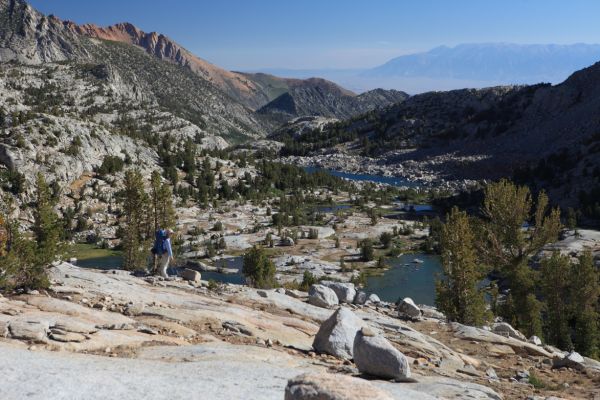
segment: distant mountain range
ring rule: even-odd
[[[476,88],[515,84],[558,83],[563,81],[574,72],[600,61],[600,44],[573,44],[569,45],[539,44],[525,45],[505,43],[485,43],[481,44],[463,44],[453,47],[441,46],[425,52],[400,56],[372,69],[356,70],[292,70],[272,69],[268,71],[277,75],[301,78],[309,76],[319,76],[336,82],[350,89],[360,92],[378,87],[403,90],[413,94],[433,90],[447,90],[471,87]]]

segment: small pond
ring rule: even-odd
[[[309,173],[320,171],[324,171],[334,176],[346,179],[358,181],[367,181],[386,184],[394,186],[417,187],[421,185],[417,182],[410,181],[404,178],[398,177],[392,177],[379,175],[359,174],[348,173],[344,172],[320,168],[314,167],[306,167],[303,169]]]
[[[401,297],[410,297],[418,304],[435,305],[435,283],[436,277],[442,273],[442,268],[440,262],[439,256],[417,253],[413,254],[407,254],[394,258],[390,258],[386,260],[390,268],[381,275],[368,277],[365,291],[369,293],[375,293],[384,301],[395,302]],[[414,262],[419,259],[422,263]]]
[[[347,210],[352,208],[352,205],[344,204],[337,204],[333,205],[327,205],[317,206],[316,209],[318,212],[325,213],[335,213],[339,211]]]
[[[90,268],[107,270],[116,269],[121,269],[123,261],[122,256],[112,255],[110,256],[105,256],[83,259],[78,259],[75,265],[82,268]]]
[[[217,282],[225,283],[240,284],[240,285],[245,284],[245,277],[242,272],[243,264],[243,256],[236,256],[238,257],[225,258],[217,260],[215,264],[216,267],[234,269],[238,271],[237,273],[223,273],[215,271],[211,271],[201,272],[202,280],[213,280]]]

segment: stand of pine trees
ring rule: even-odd
[[[0,289],[8,289],[21,288],[34,289],[47,288],[49,284],[47,269],[56,258],[60,249],[60,234],[61,226],[58,216],[54,210],[55,198],[43,175],[38,173],[35,184],[35,197],[33,207],[34,222],[33,227],[33,238],[28,238],[23,236],[19,230],[19,222],[11,219],[14,208],[12,198],[8,195],[1,200],[0,229]]]
[[[175,213],[173,205],[173,197],[171,189],[167,182],[161,183],[160,175],[156,172],[151,175],[149,194],[145,190],[145,182],[139,170],[129,170],[125,173],[124,188],[120,195],[122,210],[122,217],[120,221],[120,229],[122,236],[123,258],[123,268],[129,270],[142,270],[148,268],[150,251],[155,231],[160,228],[172,228],[175,224]]]
[[[585,251],[575,263],[568,257],[555,253],[541,261],[539,268],[533,266],[532,258],[540,253],[545,245],[556,241],[562,228],[559,209],[550,209],[548,199],[544,192],[540,192],[535,201],[528,188],[514,185],[506,179],[489,185],[485,191],[485,199],[479,216],[471,217],[455,208],[447,217],[440,236],[441,255],[444,277],[437,282],[437,304],[450,320],[478,326],[491,319],[491,312],[487,311],[480,283],[484,277],[492,272],[497,279],[488,292],[492,300],[491,309],[505,320],[529,336],[534,335],[545,338],[546,342],[567,350],[574,349],[587,356],[598,358],[600,341],[600,276],[590,251]],[[497,286],[503,288],[504,296],[498,296]]]

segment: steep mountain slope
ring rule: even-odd
[[[263,92],[261,87],[243,74],[227,71],[196,56],[166,36],[155,32],[147,33],[142,31],[130,23],[122,23],[104,28],[92,24],[78,25],[70,21],[66,21],[62,24],[70,31],[79,35],[111,41],[121,42],[138,46],[143,48],[150,54],[161,60],[165,60],[189,69],[196,74],[209,81],[230,96],[248,107],[255,109],[271,100],[267,93]]]
[[[188,68],[164,61],[129,43],[95,39],[79,34],[72,24],[64,22],[54,17],[46,17],[32,8],[22,0],[0,0],[0,14],[2,21],[0,61],[13,60],[28,64],[40,64],[66,61],[98,67],[106,72],[108,79],[113,81],[115,85],[129,86],[137,99],[155,100],[159,106],[198,125],[202,129],[209,133],[220,134],[227,138],[237,140],[246,136],[264,135],[264,128],[251,111],[224,93],[209,80],[202,77]],[[168,50],[164,50],[165,54],[173,54]],[[156,48],[162,48],[157,43]]]
[[[62,24],[57,19],[45,16],[34,9],[22,0],[0,0],[0,61],[6,61],[13,60],[27,64],[62,61],[77,58],[82,59],[90,57],[78,36],[65,30]]]
[[[600,59],[600,44],[546,45],[522,45],[506,43],[485,43],[481,44],[464,44],[453,47],[441,46],[426,52],[397,57],[378,67],[362,72],[363,77],[417,77],[474,80],[507,84],[548,82],[557,83],[562,81],[574,71],[589,66]]]
[[[409,96],[405,93],[398,91],[375,90],[358,95],[343,89],[336,85],[326,80],[311,78],[299,84],[293,84],[288,91],[260,109],[256,112],[280,124],[298,117],[315,116],[343,119],[352,117],[371,110],[384,107],[391,104],[404,101]]]

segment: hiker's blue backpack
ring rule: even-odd
[[[161,229],[160,229],[155,232],[155,240],[154,245],[152,249],[152,253],[156,255],[160,255],[164,254],[167,250],[166,245],[167,234],[165,230]]]

